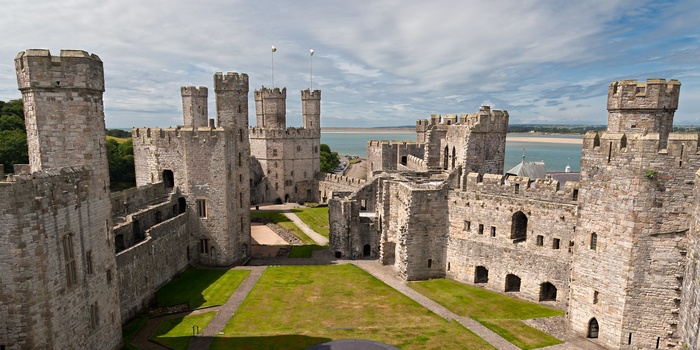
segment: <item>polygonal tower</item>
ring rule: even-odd
[[[569,321],[573,330],[610,348],[633,349],[666,348],[674,346],[679,340],[678,321],[684,265],[677,262],[685,260],[685,242],[693,199],[694,172],[700,167],[700,160],[697,154],[698,134],[670,134],[674,112],[677,106],[680,83],[675,80],[650,79],[645,83],[630,81],[612,82],[608,96],[609,120],[607,132],[588,132],[583,140],[579,202],[579,218],[576,228],[570,290]]]
[[[183,105],[184,127],[206,127],[208,123],[208,89],[203,86],[196,87],[194,86],[185,87],[181,87],[181,92]]]
[[[321,90],[313,90],[307,89],[301,91],[302,107],[302,112],[303,122],[302,124],[305,129],[320,129],[320,112]]]
[[[263,87],[259,90],[255,90],[254,92],[256,107],[256,126],[260,128],[271,129],[286,129],[286,88],[280,89],[278,88],[270,89]]]

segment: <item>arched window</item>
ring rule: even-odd
[[[475,272],[474,283],[488,283],[488,269],[483,266],[478,266],[475,268]]]
[[[511,238],[515,244],[526,240],[527,229],[528,219],[526,215],[520,211],[519,211],[512,215]]]
[[[588,326],[587,338],[598,338],[599,330],[599,325],[596,319],[597,318],[593,318],[589,321]]]
[[[552,283],[548,282],[545,282],[540,285],[540,294],[539,301],[556,301],[557,293],[557,289]]]
[[[162,180],[164,184],[166,189],[170,189],[174,187],[174,177],[173,172],[172,170],[164,169],[162,173]]]
[[[505,292],[518,292],[520,291],[521,279],[517,275],[511,274],[506,275]]]

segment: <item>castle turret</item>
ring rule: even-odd
[[[49,50],[33,49],[18,53],[15,59],[18,85],[23,97],[29,157],[32,172],[71,166],[89,166],[94,173],[94,178],[107,181],[99,185],[104,188],[109,183],[107,161],[104,151],[105,137],[105,128],[103,106],[104,81],[103,64],[99,57],[80,50],[62,50],[60,56],[51,56]]]
[[[218,72],[214,76],[214,88],[216,96],[217,122],[218,126],[227,128],[247,130],[248,126],[248,103],[249,79],[247,74],[241,73],[229,72],[225,74]]]
[[[263,87],[261,89],[254,92],[256,107],[256,125],[259,128],[274,129],[286,129],[286,88],[280,89],[278,88],[270,89]]]
[[[666,149],[668,135],[672,131],[673,117],[678,105],[680,86],[680,82],[676,80],[654,79],[648,79],[646,83],[633,80],[616,81],[610,84],[608,95],[608,132],[615,133],[658,133],[660,138],[659,149]]]
[[[321,90],[312,90],[307,89],[301,91],[302,106],[303,124],[304,129],[320,129],[320,112]]]
[[[198,87],[192,86],[186,87],[182,86],[181,89],[183,107],[184,127],[206,127],[208,123],[208,89],[203,86]]]

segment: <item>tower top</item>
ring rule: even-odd
[[[79,88],[104,92],[104,78],[103,63],[97,55],[88,53],[82,50],[61,50],[60,56],[52,56],[49,50],[43,49],[30,49],[18,53],[15,59],[15,64],[19,90],[38,89]]]
[[[660,109],[670,111],[675,111],[678,106],[679,93],[681,83],[677,80],[669,80],[668,82],[664,79],[649,79],[645,82],[639,82],[636,80],[629,80],[615,81],[610,84],[608,95],[608,103],[607,107],[609,111],[622,110],[647,110]]]
[[[247,93],[249,90],[249,79],[248,75],[244,73],[230,72],[225,73],[220,72],[216,72],[214,76],[214,91],[239,91]]]
[[[271,89],[263,86],[260,90],[255,90],[254,92],[254,96],[256,100],[263,98],[267,99],[270,98],[282,98],[286,99],[286,88],[281,89],[277,87]]]
[[[321,100],[321,91],[319,90],[314,90],[306,89],[301,91],[301,96],[302,100],[315,99]]]

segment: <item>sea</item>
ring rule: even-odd
[[[580,171],[581,149],[581,143],[571,143],[571,139],[582,140],[583,135],[554,135],[532,134],[508,134],[506,141],[506,149],[504,170],[508,170],[520,163],[524,155],[526,162],[544,162],[548,172],[564,171],[568,165],[573,173]],[[371,140],[390,140],[415,142],[415,132],[346,132],[337,131],[327,132],[321,131],[321,143],[327,144],[331,150],[336,152],[340,155],[350,155],[362,157],[366,157],[367,142]]]

